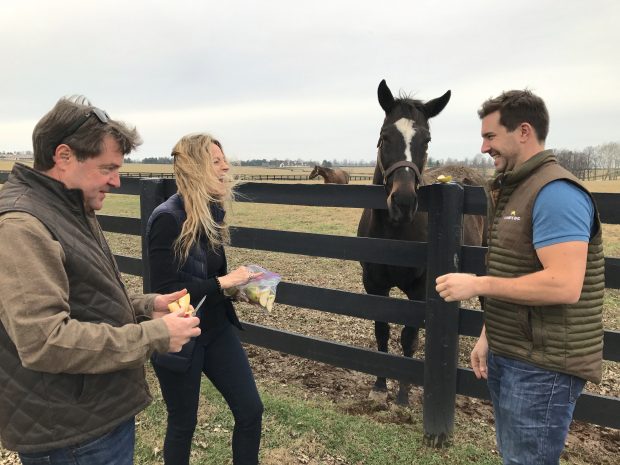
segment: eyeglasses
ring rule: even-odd
[[[63,134],[59,139],[56,145],[57,146],[61,144],[63,140],[77,132],[82,125],[93,115],[95,115],[101,123],[105,124],[111,119],[107,113],[108,112],[98,108],[94,107],[82,116],[71,125]]]

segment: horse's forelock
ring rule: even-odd
[[[415,120],[417,124],[426,127],[428,123],[424,113],[424,104],[422,101],[409,98],[398,98],[389,114],[387,114],[384,123],[393,123],[403,117],[410,119]]]

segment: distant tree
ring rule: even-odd
[[[572,173],[578,178],[583,180],[586,179],[586,175],[592,167],[589,164],[589,157],[583,152],[572,151],[572,150],[561,149],[555,151],[555,155],[561,165]]]
[[[617,179],[618,175],[618,170],[620,170],[620,142],[610,142],[598,146],[595,148],[600,162],[601,167],[607,170],[606,179]]]
[[[172,164],[173,162],[173,157],[167,156],[169,157],[145,157],[142,161],[142,163],[147,164]]]
[[[268,164],[267,160],[265,159],[253,159],[251,160],[241,161],[241,166],[267,166]]]

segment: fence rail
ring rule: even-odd
[[[287,174],[235,174],[235,179],[246,181],[308,181],[309,177],[308,174],[291,175]],[[134,178],[138,179],[147,178],[155,178],[174,179],[174,173],[150,172],[121,172],[120,174],[121,178]],[[369,181],[373,179],[373,175],[357,174],[350,174],[350,181]],[[11,171],[0,171],[0,180],[5,179]],[[322,178],[317,178],[316,182],[322,182]]]

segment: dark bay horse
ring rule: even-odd
[[[324,178],[324,183],[348,184],[350,176],[347,172],[339,168],[331,169],[331,168],[315,165],[314,168],[309,176],[309,179],[313,179],[320,175]]]
[[[388,209],[364,209],[356,234],[360,237],[383,238],[427,242],[427,213],[418,211],[417,191],[419,186],[433,182],[440,174],[453,175],[453,180],[467,184],[482,185],[484,181],[476,172],[465,167],[445,166],[424,172],[427,156],[427,148],[431,139],[428,120],[437,115],[445,108],[452,94],[449,90],[441,97],[425,102],[405,97],[395,99],[384,79],[378,87],[378,100],[386,115],[380,133],[376,167],[374,173],[373,184],[385,185]],[[388,296],[391,289],[397,287],[411,300],[425,300],[426,269],[401,267],[361,262],[363,273],[363,285],[368,294]],[[467,215],[464,220],[464,243],[480,246],[483,241],[486,221],[482,217]],[[401,333],[401,344],[404,356],[411,357],[418,346],[418,328],[405,326]],[[388,323],[375,321],[375,335],[379,352],[387,352],[390,328]],[[377,378],[370,397],[381,401],[387,399],[386,378]],[[409,405],[408,394],[411,386],[400,381],[396,402],[401,405]]]

